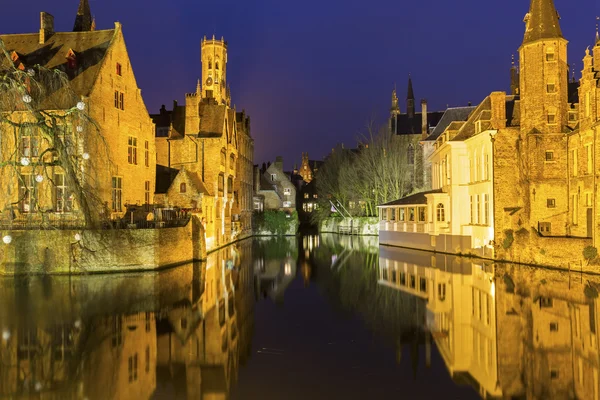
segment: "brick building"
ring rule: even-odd
[[[64,140],[79,172],[84,190],[98,205],[93,211],[104,217],[120,218],[129,204],[152,204],[155,182],[154,129],[136,81],[126,47],[121,23],[116,22],[113,29],[97,30],[87,0],[80,0],[73,32],[55,32],[54,17],[46,12],[41,12],[39,33],[0,35],[11,60],[1,59],[0,69],[4,71],[10,66],[33,74],[37,64],[50,71],[62,71],[68,78],[68,87],[47,91],[48,97],[39,100],[39,107],[53,113],[69,115],[64,124]],[[63,169],[47,157],[39,158],[48,147],[36,126],[18,132],[16,144],[11,135],[3,134],[2,153],[6,155],[15,149],[19,152],[21,164],[16,166],[18,175],[3,172],[2,181],[7,184],[2,209],[12,209],[15,224],[20,220],[35,221],[44,218],[59,220],[76,220],[81,218],[80,207],[75,200]],[[74,108],[76,103],[80,103],[93,123],[67,111]],[[73,90],[72,96],[61,97],[67,90]],[[17,120],[26,113],[12,112]],[[53,179],[43,179],[40,170],[43,166],[45,175]],[[0,130],[8,132],[8,125],[3,125]]]
[[[201,214],[205,228],[208,248],[226,243],[242,232],[251,231],[252,172],[254,143],[250,135],[250,120],[244,112],[238,113],[231,106],[230,90],[226,84],[227,44],[223,39],[209,39],[205,37],[201,43],[202,77],[194,93],[186,94],[186,105],[180,106],[174,101],[172,111],[163,106],[158,114],[152,116],[156,125],[157,164],[164,167],[185,171],[185,175],[195,183],[190,189],[200,195],[195,203],[189,204],[176,195],[187,192],[188,186],[182,181],[159,182],[159,186],[167,188],[160,200],[171,206],[189,206],[193,212]]]

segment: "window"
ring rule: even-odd
[[[145,372],[148,373],[149,373],[150,369],[150,347],[148,346],[146,347],[145,358]]]
[[[414,163],[414,147],[412,143],[408,145],[407,154],[408,163],[409,165],[413,165]]]
[[[578,221],[578,195],[574,193],[571,197],[572,208],[571,213],[572,211],[572,223],[573,225],[577,225]]]
[[[555,53],[553,48],[548,48],[546,52],[546,61],[549,62],[555,61]]]
[[[585,193],[585,195],[586,200],[585,203],[586,207],[592,207],[593,199],[593,193],[589,192]]]
[[[473,224],[475,223],[474,214],[474,207],[473,196],[470,196],[470,220],[471,224]]]
[[[445,214],[444,205],[441,203],[440,202],[437,206],[437,222],[444,222],[445,220]]]
[[[220,195],[223,195],[224,189],[224,183],[225,185],[224,176],[223,174],[220,174],[218,180],[218,190]]]
[[[187,190],[186,183],[181,183],[180,186],[180,193],[186,193]]]
[[[313,198],[316,199],[318,198],[318,194],[314,193],[316,194],[313,194]]]
[[[124,110],[124,93],[121,92],[120,95],[120,99],[119,108],[122,110]]]
[[[553,198],[548,198],[547,201],[547,208],[555,208],[556,206],[556,200]]]
[[[400,272],[400,284],[404,286],[405,284],[406,286],[406,273],[404,272]]]
[[[593,161],[592,144],[587,144],[585,145],[586,153],[586,161],[587,166],[586,173],[588,174],[592,174],[593,170]]]
[[[426,207],[420,207],[418,208],[419,216],[419,222],[426,222]]]
[[[415,287],[416,289],[416,279],[415,275],[411,275],[410,278],[410,288],[414,289]]]
[[[209,59],[208,64],[208,69],[212,69],[212,61],[213,60]]]
[[[116,91],[114,93],[114,107],[118,109],[119,107],[119,93],[120,92]]]
[[[549,125],[553,125],[557,123],[556,120],[556,115],[554,112],[550,112],[549,110],[547,117],[547,121]]]
[[[551,332],[558,332],[558,323],[556,322],[552,322],[549,327]]]
[[[414,222],[415,220],[415,208],[409,208],[409,220],[410,222]]]
[[[20,153],[22,157],[39,157],[39,138],[37,134],[37,128],[30,127],[26,127],[22,129],[22,134],[20,144]]]
[[[484,223],[485,225],[489,225],[489,194],[485,194],[484,197]]]
[[[291,194],[291,190],[288,188],[284,188],[284,195],[289,195]]]
[[[122,177],[112,177],[112,212],[122,212]]]
[[[551,223],[549,222],[541,222],[537,225],[539,226],[539,231],[542,235],[547,236],[551,235]]]
[[[553,299],[548,297],[541,297],[539,301],[540,301],[540,307],[543,308],[552,308],[553,306]]]
[[[112,347],[115,348],[122,346],[123,342],[122,331],[122,321],[121,317],[117,317],[115,318],[114,319],[114,324],[112,324],[112,340],[111,338]]]
[[[405,213],[406,209],[404,208],[400,208],[399,211],[399,221],[403,221],[402,222],[406,220],[405,217],[406,219]]]
[[[150,181],[145,181],[144,190],[145,188],[145,204],[150,204]]]
[[[554,81],[548,81],[546,86],[547,92],[547,93],[551,94],[556,92],[556,86]]]
[[[150,166],[149,146],[149,141],[146,140],[144,144],[145,152],[145,166],[148,167]]]
[[[220,158],[222,167],[223,166],[225,166],[226,162],[226,151],[227,150],[223,149],[221,151],[221,156]]]
[[[487,154],[484,154],[484,178],[485,180],[489,180],[490,179],[489,172],[489,154],[485,153]]]
[[[308,199],[309,198],[309,194],[307,193],[304,194],[304,199]],[[352,201],[351,203],[351,208],[352,206]],[[285,189],[288,190],[290,189]]]
[[[67,185],[64,174],[55,173],[54,176],[55,193],[54,194],[54,203],[55,211],[60,213],[65,212],[69,212],[73,210],[73,194],[68,190]]]
[[[424,278],[420,278],[420,291],[426,293],[427,291],[427,280]]]
[[[277,175],[275,174],[271,174],[271,180],[272,182],[276,181]]]
[[[129,357],[128,362],[129,382],[133,382],[137,380],[138,376],[138,357],[137,353],[133,356]]]
[[[391,208],[391,214],[390,221],[396,221],[396,210],[395,208]]]
[[[215,69],[218,70],[219,70],[219,63],[217,60],[215,63]]]
[[[476,195],[476,223],[479,224],[481,223],[481,214],[480,199],[480,195]]]
[[[577,176],[578,174],[578,156],[577,149],[573,149],[572,152],[572,174],[573,176]]]
[[[130,164],[137,165],[137,138],[129,136],[128,139],[128,163]]]
[[[545,160],[548,161],[554,161],[554,152],[552,151],[546,151],[546,156]]]
[[[559,371],[556,369],[552,368],[550,371],[550,378],[553,380],[558,378],[559,376]]]
[[[120,63],[116,63],[116,73],[118,76],[122,76],[122,67]]]
[[[30,174],[24,174],[20,176],[19,199],[19,207],[21,212],[26,213],[32,212],[36,209],[37,201],[37,191],[35,179],[34,175]]]
[[[438,298],[440,301],[444,301],[445,300],[446,292],[446,285],[445,283],[443,284],[438,284]]]
[[[283,207],[285,208],[289,208],[293,205],[290,204],[293,204],[289,201],[285,201],[284,203],[283,201]]]
[[[571,121],[575,121],[577,120],[577,116],[576,113],[572,112],[569,112],[568,117],[570,122]]]
[[[229,194],[232,194],[233,192],[233,177],[231,176],[229,176],[227,182],[227,190]]]

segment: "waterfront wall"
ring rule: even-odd
[[[353,218],[328,218],[322,221],[319,227],[319,231],[322,233],[348,233],[353,232],[353,234],[363,235],[367,236],[372,235],[376,236],[379,235],[379,221],[377,217],[357,217]]]
[[[155,269],[178,265],[206,258],[206,249],[202,224],[195,215],[185,227],[153,229],[75,230],[38,230],[20,231],[14,230],[2,232],[2,236],[9,235],[13,238],[11,243],[0,246],[0,275],[16,275],[34,273],[53,274],[107,272],[126,272]]]
[[[385,231],[380,231],[380,244],[410,248],[421,250],[454,254],[468,254],[483,257],[493,257],[493,253],[491,248],[472,249],[471,236],[447,235],[442,234],[437,236],[424,233]]]

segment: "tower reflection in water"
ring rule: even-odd
[[[473,386],[483,398],[572,399],[598,399],[599,385],[598,374],[599,362],[597,329],[598,277],[510,264],[495,265],[490,262],[381,246],[378,273],[378,284],[404,292],[422,300],[427,312],[422,326],[432,337],[442,356],[449,372],[455,381]]]
[[[231,387],[237,380],[239,364],[245,362],[250,352],[254,309],[254,272],[252,266],[252,241],[246,241],[210,256],[206,263],[187,266],[160,273],[103,277],[42,278],[32,277],[0,280],[0,327],[2,334],[0,341],[0,397],[13,398],[77,399],[178,399],[226,398]]]

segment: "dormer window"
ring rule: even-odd
[[[116,63],[116,73],[118,76],[122,76],[122,65],[120,63]]]
[[[547,62],[551,62],[555,61],[555,53],[554,48],[548,48],[546,52],[546,60]]]

